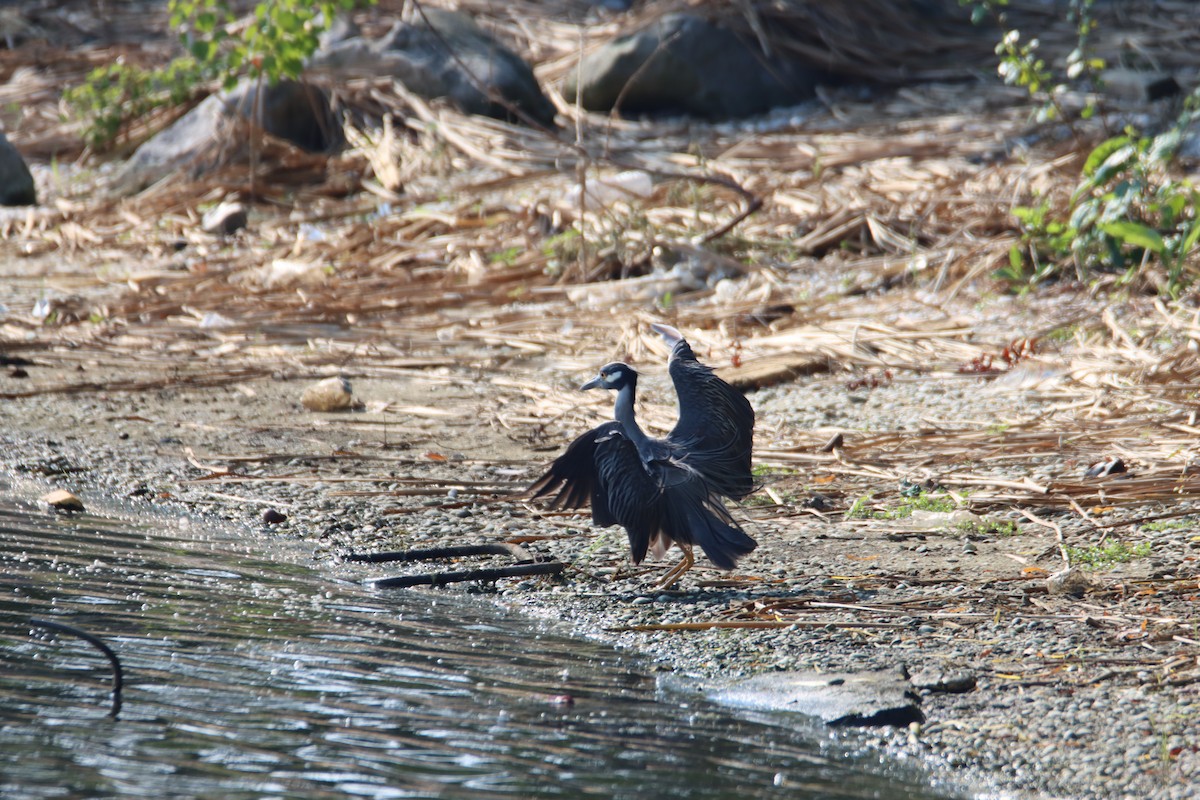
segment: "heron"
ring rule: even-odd
[[[602,388],[616,391],[614,419],[578,436],[530,488],[534,499],[552,495],[552,508],[582,508],[590,503],[594,526],[620,525],[627,531],[633,564],[640,564],[649,551],[661,558],[674,542],[683,553],[683,559],[669,570],[659,583],[661,589],[673,587],[694,564],[693,545],[697,543],[711,562],[721,569],[732,570],[740,557],[754,550],[757,544],[735,521],[721,499],[741,500],[755,490],[751,464],[754,411],[746,397],[716,375],[712,368],[699,362],[687,340],[672,326],[655,323],[651,326],[671,347],[668,369],[678,397],[678,422],[664,439],[649,437],[638,424],[634,411],[638,373],[626,363],[614,362],[603,366],[596,377],[579,387],[583,390]]]

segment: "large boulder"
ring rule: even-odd
[[[0,205],[12,206],[19,205],[33,205],[37,203],[35,185],[31,172],[21,155],[2,133],[0,133]]]
[[[619,111],[628,114],[686,114],[706,118],[730,118],[762,113],[774,107],[795,104],[812,97],[821,73],[797,62],[778,58],[767,58],[753,39],[745,40],[733,32],[693,14],[671,13],[632,33],[617,38],[585,57],[577,73],[573,69],[564,86],[564,97],[571,102],[578,96],[584,109],[609,112],[619,103]]]
[[[413,93],[428,99],[447,98],[465,112],[518,122],[524,115],[542,125],[553,125],[555,108],[542,91],[530,67],[517,55],[461,13],[426,7],[412,23],[397,23],[380,40],[368,41],[360,36],[335,37],[314,56],[310,66],[341,76],[364,74],[376,76],[391,74]]]
[[[244,134],[238,135],[239,125],[251,121],[267,133],[288,141],[309,152],[329,152],[340,146],[343,140],[342,129],[323,90],[305,83],[283,80],[272,86],[245,79],[231,91],[209,96],[194,109],[139,147],[123,168],[115,183],[120,192],[136,192],[174,172],[184,170],[196,175],[244,150],[247,144]]]

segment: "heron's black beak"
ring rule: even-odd
[[[579,390],[588,390],[596,388],[601,388],[603,385],[603,376],[598,375],[581,386]]]

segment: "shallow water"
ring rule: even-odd
[[[143,517],[137,524],[90,517],[62,518],[0,500],[0,797],[411,798],[847,798],[924,798],[941,796],[909,775],[840,757],[805,724],[763,724],[692,698],[662,692],[636,662],[602,645],[565,637],[481,601],[436,591],[376,592],[316,573],[280,542],[240,542],[197,521]],[[109,719],[109,668],[101,654],[73,636],[31,633],[30,616],[66,623],[100,636],[118,653],[126,671],[125,705],[117,720]],[[277,563],[261,555],[278,546],[288,555]]]

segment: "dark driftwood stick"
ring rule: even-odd
[[[678,623],[665,623],[617,626],[604,629],[611,632],[680,631],[703,631],[715,629],[773,629],[793,627],[798,628],[824,628],[833,627],[841,629],[903,629],[911,627],[904,623],[864,622],[851,621],[845,622],[826,622],[818,620],[721,620],[706,622]]]
[[[495,568],[424,574],[380,579],[371,582],[377,588],[403,588],[422,585],[440,586],[451,583],[476,580],[483,581],[522,576],[556,574],[562,572],[567,567],[565,563],[558,561],[546,561]]]
[[[122,707],[123,671],[121,664],[117,656],[110,647],[94,635],[73,627],[61,623],[31,618],[30,624],[45,629],[71,634],[87,642],[104,654],[109,661],[112,669],[112,706],[109,716],[116,719]]]
[[[350,553],[345,556],[346,561],[373,563],[381,563],[397,561],[412,561],[462,557],[476,555],[510,555],[521,561],[532,561],[532,555],[519,546],[503,543],[485,544],[456,546],[375,553]]]

